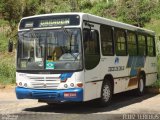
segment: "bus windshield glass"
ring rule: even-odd
[[[82,62],[81,41],[81,36],[80,29],[76,28],[69,29],[61,28],[60,29],[44,30],[31,30],[27,31],[19,32],[19,42],[18,46],[17,65],[17,69],[20,70],[75,70],[82,69]]]

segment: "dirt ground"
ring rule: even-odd
[[[41,119],[43,115],[46,116],[54,118],[50,116],[58,116],[53,120],[61,120],[59,119],[66,120],[70,120],[74,118],[78,119],[79,120],[83,118],[83,119],[92,120],[103,119],[107,120],[107,119],[111,120],[116,118],[123,119],[124,115],[129,115],[127,114],[136,115],[142,114],[151,115],[149,114],[159,115],[159,119],[157,120],[160,120],[160,94],[146,93],[144,96],[140,97],[136,97],[130,92],[125,93],[117,94],[113,96],[113,100],[110,106],[101,108],[98,108],[94,106],[94,102],[78,103],[68,104],[64,104],[57,106],[48,106],[47,104],[43,103],[38,103],[37,100],[31,100],[27,99],[21,100],[17,100],[15,93],[15,91],[14,86],[11,86],[4,89],[0,89],[0,114],[4,115],[5,114],[10,115],[12,114],[17,115],[24,120],[25,118],[28,119],[32,119],[33,115],[35,119]],[[86,116],[82,117],[82,114]],[[93,117],[90,116],[92,115]]]

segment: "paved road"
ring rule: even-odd
[[[156,120],[160,120],[160,94],[145,94],[144,96],[140,97],[135,97],[135,95],[131,92],[123,93],[115,95],[114,95],[112,104],[108,107],[103,108],[99,108],[94,105],[94,102],[80,103],[64,104],[57,106],[49,106],[44,103],[39,103],[35,100],[17,100],[14,91],[14,89],[9,89],[5,90],[0,90],[0,120],[7,120],[7,118],[11,120],[41,120],[45,119],[56,120],[74,120],[72,119],[81,120],[111,120],[120,119],[118,120],[125,119],[141,119],[149,117],[149,118],[153,118]],[[146,115],[148,116],[143,116]]]

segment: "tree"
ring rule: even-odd
[[[79,1],[80,0],[70,0],[71,11],[74,12],[80,11],[79,10],[79,5],[78,7],[79,3],[78,5]]]
[[[23,9],[24,8],[22,11],[22,16],[24,17],[34,15],[37,13],[39,6],[40,0],[26,0],[22,3],[24,3]],[[41,1],[42,1],[43,0],[41,0]]]
[[[146,22],[149,22],[151,17],[150,18],[152,11],[153,11],[156,4],[152,1],[156,1],[154,0],[149,1],[145,0],[124,0],[122,1],[118,1],[117,6],[118,16],[121,20],[122,21],[135,25],[141,27],[143,27]]]
[[[4,19],[7,20],[11,29],[11,31],[15,31],[13,30],[18,27],[16,27],[20,19],[22,14],[21,7],[21,2],[18,0],[1,0],[0,2],[1,6],[0,11],[1,12]]]

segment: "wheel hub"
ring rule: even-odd
[[[111,93],[110,89],[108,85],[105,85],[103,91],[103,98],[106,103],[109,99],[111,94]]]

